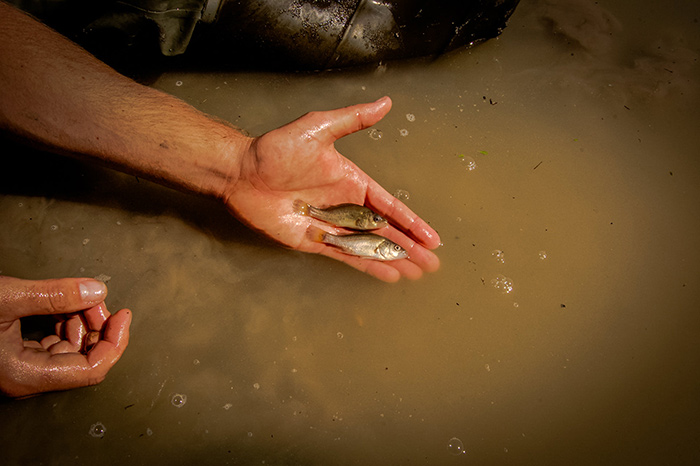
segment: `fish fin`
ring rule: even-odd
[[[307,238],[314,242],[323,243],[325,238],[326,232],[319,228],[313,226],[309,226],[306,231]]]
[[[294,201],[293,205],[293,209],[297,212],[301,214],[306,216],[309,215],[309,209],[310,205],[307,203],[301,200],[298,199]]]

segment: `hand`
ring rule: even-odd
[[[119,359],[128,343],[131,312],[125,308],[112,316],[103,302],[107,292],[103,283],[91,279],[72,278],[32,281],[0,276],[0,394],[11,397],[21,397],[47,391],[61,390],[97,384],[103,380],[109,370]],[[58,317],[55,334],[46,337],[40,341],[23,341],[20,328],[20,318],[35,315],[54,315]]]
[[[374,125],[391,109],[391,99],[385,97],[373,103],[357,105],[330,111],[309,113],[295,121],[255,139],[241,160],[240,173],[236,182],[231,185],[225,195],[226,204],[235,215],[254,229],[291,248],[303,251],[318,253],[337,259],[385,281],[394,282],[402,276],[412,279],[418,279],[424,271],[436,271],[440,260],[430,250],[440,245],[439,236],[430,226],[335,149],[334,142],[341,137]],[[293,204],[296,199],[321,207],[347,203],[366,205],[389,220],[391,225],[375,232],[403,246],[408,252],[410,258],[389,262],[382,262],[343,254],[333,247],[313,241],[306,236],[307,229],[317,221],[294,212]]]

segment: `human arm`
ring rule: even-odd
[[[402,276],[417,278],[424,272],[438,269],[439,259],[429,250],[439,246],[438,234],[402,203],[391,196],[366,174],[335,150],[333,142],[344,135],[373,125],[389,111],[392,102],[387,98],[374,102],[331,111],[310,113],[291,123],[257,138],[247,137],[228,124],[200,112],[177,98],[137,83],[117,73],[65,38],[4,3],[0,3],[0,127],[54,151],[102,162],[110,166],[181,190],[211,197],[224,202],[232,213],[249,226],[288,247],[328,255],[386,281],[396,281]],[[305,234],[312,221],[293,213],[293,203],[297,198],[323,206],[349,202],[368,205],[391,222],[391,226],[379,232],[408,249],[410,259],[383,263],[341,254],[332,247],[310,241]]]
[[[24,280],[0,275],[0,395],[17,398],[48,391],[63,390],[100,383],[122,354],[128,344],[131,315],[130,310],[124,309],[113,315],[108,312],[104,302],[106,287],[96,280],[75,278],[44,280]],[[53,315],[58,317],[54,334],[47,336],[40,341],[22,340],[20,318],[37,315]]]

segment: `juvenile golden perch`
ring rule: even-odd
[[[322,209],[313,206],[300,200],[294,201],[294,209],[303,215],[310,216],[335,226],[358,230],[374,230],[388,225],[387,220],[367,207],[354,204],[342,204]]]
[[[408,257],[407,251],[399,245],[384,237],[371,233],[360,233],[345,235],[335,235],[324,231],[318,228],[312,227],[309,230],[309,234],[312,240],[335,246],[347,254],[384,261],[403,259]]]

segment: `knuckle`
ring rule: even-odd
[[[75,306],[76,294],[70,290],[68,286],[61,280],[48,280],[39,283],[33,287],[29,295],[30,299],[49,311],[58,312],[69,312],[74,310]]]

